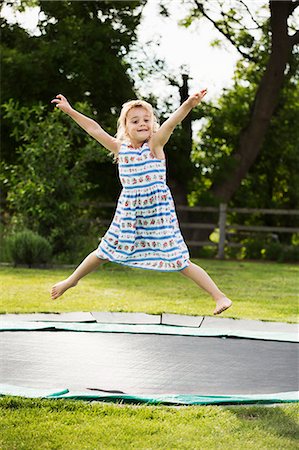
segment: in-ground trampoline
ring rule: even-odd
[[[272,403],[298,401],[298,328],[296,324],[287,324],[206,317],[182,316],[164,314],[160,316],[134,313],[64,313],[50,314],[2,315],[0,329],[1,350],[0,395],[18,395],[28,397],[69,398],[173,404]]]

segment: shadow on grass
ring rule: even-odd
[[[249,407],[245,406],[237,407],[229,407],[228,409],[233,413],[241,420],[252,424],[254,421],[256,429],[264,430],[268,430],[279,437],[291,439],[297,441],[299,437],[299,425],[295,418],[298,414],[299,406],[293,412],[294,418],[286,409],[283,404],[279,406],[271,406],[267,407],[261,406]]]

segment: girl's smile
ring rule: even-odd
[[[126,119],[126,130],[129,137],[133,146],[137,146],[141,143],[149,139],[152,133],[153,123],[151,116],[145,108],[141,107],[133,107],[128,113]]]

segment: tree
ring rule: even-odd
[[[52,110],[51,99],[60,92],[64,93],[72,103],[88,101],[91,106],[92,115],[99,120],[106,130],[112,134],[116,131],[116,117],[123,102],[134,97],[134,83],[127,73],[128,66],[123,59],[136,39],[136,30],[145,0],[123,1],[70,1],[64,0],[57,2],[36,0],[2,1],[2,7],[8,4],[21,10],[30,5],[38,6],[40,10],[38,27],[40,31],[40,35],[31,35],[16,24],[11,26],[3,17],[1,21],[2,39],[1,43],[2,57],[1,66],[3,75],[2,80],[2,103],[8,102],[11,98],[19,102],[21,106],[31,106],[40,102]],[[11,126],[5,118],[3,124],[2,158],[11,163],[16,161],[16,142],[11,136]],[[99,168],[92,164],[89,171],[90,181],[97,184]],[[108,170],[106,181],[114,178],[114,167]]]
[[[203,102],[193,114],[193,119],[205,118],[200,135],[200,144],[193,143],[192,161],[198,169],[189,197],[190,204],[217,204],[222,201],[230,202],[230,206],[289,208],[297,208],[299,203],[298,184],[299,154],[299,133],[295,124],[299,119],[298,91],[299,55],[296,45],[299,41],[299,32],[295,30],[295,21],[292,22],[292,15],[299,3],[298,1],[269,1],[269,18],[265,20],[265,9],[262,17],[257,13],[252,12],[250,3],[242,1],[228,2],[203,2],[191,0],[189,14],[182,22],[186,27],[199,18],[209,20],[215,27],[239,52],[241,57],[236,69],[233,88],[224,90],[223,94],[217,102]],[[296,226],[296,218],[292,217],[248,216],[241,215],[237,217],[229,217],[232,223],[252,223],[264,225]],[[210,230],[195,230],[192,234],[192,240],[207,240],[210,234]],[[203,222],[216,222],[216,218],[207,214],[199,219]],[[291,235],[282,235],[280,238],[290,243]],[[217,40],[213,45],[221,45],[221,41]]]
[[[168,162],[169,168],[169,184],[176,200],[180,204],[187,204],[187,197],[191,187],[190,181],[196,173],[194,165],[191,160],[192,142],[192,135],[191,118],[190,113],[177,128],[171,137],[170,140],[166,146],[166,151],[171,150],[172,152]],[[177,86],[180,94],[180,101],[181,105],[189,96],[188,81],[188,74],[182,74],[182,80],[170,80],[173,85]],[[186,171],[189,175],[189,180],[186,176]],[[188,214],[185,214],[185,219],[187,219]],[[184,149],[184,152],[179,150]]]
[[[86,134],[78,135],[75,131],[76,124],[69,122],[68,118],[59,111],[48,112],[46,106],[41,104],[32,106],[21,106],[11,100],[2,106],[5,111],[5,118],[11,123],[14,136],[18,144],[18,163],[13,165],[2,164],[2,183],[8,187],[7,204],[6,210],[10,213],[10,225],[17,230],[29,229],[48,239],[53,246],[55,254],[66,252],[75,253],[82,242],[81,236],[86,236],[89,230],[89,209],[81,203],[91,187],[86,181],[86,165],[90,159],[99,163],[108,159],[106,152],[100,152],[95,141],[91,141]],[[90,114],[90,110],[87,104],[76,104],[85,114]],[[77,147],[81,150],[75,152],[71,150]]]
[[[63,0],[58,2],[48,1],[34,1],[40,10],[38,27],[41,35],[30,35],[17,25],[10,25],[2,18],[2,39],[3,53],[2,70],[6,75],[3,80],[4,102],[10,98],[21,99],[26,105],[38,101],[48,105],[49,99],[60,90],[80,102],[89,98],[97,111],[107,113],[117,100],[125,101],[129,92],[133,96],[133,84],[126,72],[127,66],[123,60],[136,38],[136,28],[139,22],[144,0],[132,1],[71,1]],[[24,7],[29,2],[21,1],[20,7]],[[12,3],[3,1],[2,5]]]
[[[292,71],[292,61],[296,50],[296,46],[299,42],[299,31],[289,30],[288,21],[299,4],[298,0],[287,0],[283,1],[269,0],[270,18],[261,24],[254,16],[245,2],[240,0],[236,1],[233,8],[228,3],[218,1],[218,15],[213,12],[216,2],[207,2],[196,0],[190,0],[190,11],[184,22],[185,26],[189,26],[194,20],[204,18],[210,21],[215,27],[240,53],[244,66],[247,65],[248,70],[255,70],[259,72],[255,92],[250,105],[246,120],[240,130],[233,150],[230,155],[231,161],[225,176],[215,178],[209,190],[217,200],[228,202],[234,195],[256,160],[261,150],[269,126],[276,109],[279,105],[279,100],[283,85]],[[248,14],[255,27],[255,34],[241,21],[244,14]],[[256,37],[257,31],[264,37],[265,48],[261,47]]]

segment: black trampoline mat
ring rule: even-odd
[[[201,395],[260,394],[294,391],[298,390],[298,356],[296,343],[243,339],[232,339],[180,336],[75,332],[2,332],[0,336],[1,354],[0,383],[35,388],[65,388],[77,390],[91,388],[110,391],[120,391],[127,394],[197,394]]]

